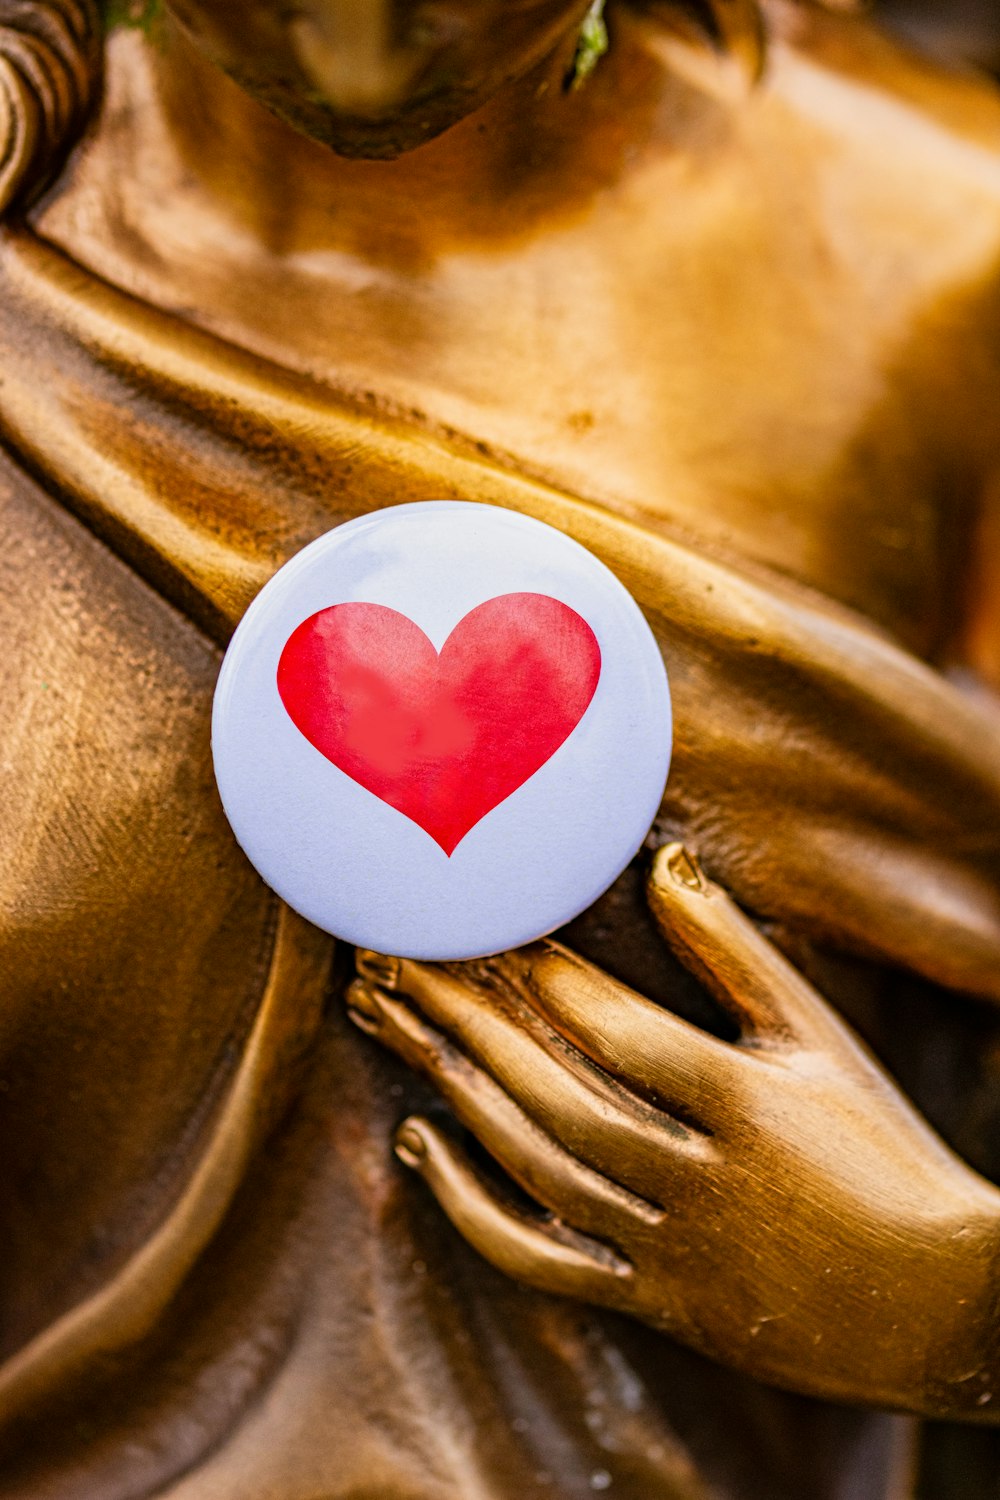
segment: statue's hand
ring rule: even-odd
[[[734,1016],[742,1034],[735,1044],[718,1040],[629,990],[556,944],[543,943],[491,960],[442,967],[363,954],[349,1001],[356,1022],[435,1083],[461,1122],[540,1209],[533,1215],[475,1167],[452,1134],[423,1118],[410,1118],[398,1130],[396,1153],[422,1176],[458,1230],[493,1264],[534,1286],[630,1312],[731,1366],[805,1392],[959,1416],[1000,1417],[996,1339],[988,1318],[990,1250],[1000,1242],[1000,1196],[949,1152],[834,1013],[718,887],[707,882],[682,848],[673,845],[655,861],[649,899],[666,938]]]

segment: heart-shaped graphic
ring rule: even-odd
[[[601,650],[593,630],[579,614],[556,598],[528,592],[498,596],[476,607],[459,622],[438,653],[424,632],[407,616],[383,605],[355,602],[334,605],[311,616],[294,630],[282,651],[277,674],[278,691],[291,720],[310,743],[345,774],[424,829],[449,856],[468,831],[540,769],[572,733],[594,697],[601,670]]]

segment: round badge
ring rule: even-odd
[[[387,954],[440,961],[484,956],[532,941],[575,917],[608,888],[640,847],[660,804],[670,760],[672,708],[659,649],[636,603],[611,572],[581,545],[541,522],[498,507],[444,501],[394,506],[346,523],[306,547],[274,576],[247,611],[225,656],[216,691],[212,731],[215,768],[222,801],[239,843],[266,882],[296,911],[338,938]]]

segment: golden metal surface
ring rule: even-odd
[[[264,3],[179,0],[106,32],[84,0],[0,5],[0,308],[0,610],[4,642],[0,1059],[0,1220],[4,1236],[0,1495],[105,1500],[162,1493],[178,1500],[502,1500],[608,1492],[628,1500],[986,1498],[992,1437],[827,1402],[992,1425],[1000,1416],[996,1291],[1000,1101],[1000,647],[998,641],[1000,102],[992,86],[909,57],[859,19],[775,1],[766,8],[765,70],[756,7],[720,5],[715,52],[696,36],[697,6],[608,6],[611,48],[581,88],[564,90],[586,5],[578,0]],[[350,962],[264,891],[230,838],[211,782],[207,719],[220,646],[273,568],[325,527],[377,506],[444,496],[514,506],[571,532],[611,565],[645,608],[672,674],[678,742],[645,903],[636,870],[557,942],[482,964],[437,968],[363,956],[343,1007]],[[83,139],[60,165],[97,88],[103,49],[104,87]]]

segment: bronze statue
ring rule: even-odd
[[[610,0],[604,11],[581,0],[170,0],[97,10],[90,0],[0,0],[0,413],[4,1003],[0,1018],[3,1270],[0,1494],[20,1500],[532,1500],[537,1497],[976,1500],[996,1493],[1000,1391],[997,1285],[1000,1082],[1000,591],[1000,101],[992,84],[909,56],[860,17],[785,0]],[[425,498],[477,499],[520,509],[571,532],[614,568],[646,611],[670,667],[677,721],[675,762],[650,855],[558,940],[476,965],[436,967],[343,952],[276,902],[235,847],[211,781],[207,720],[221,646],[272,570],[321,530],[370,508]]]

